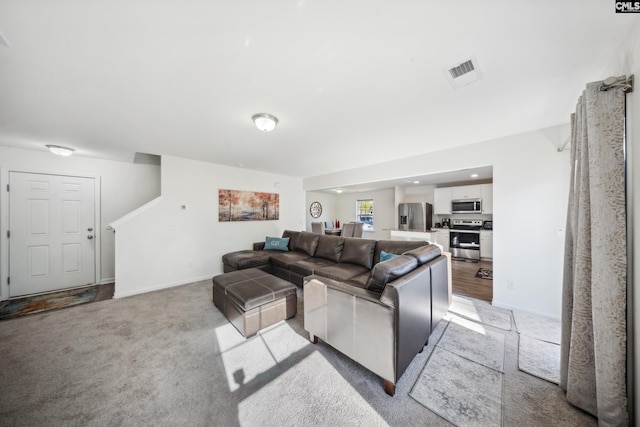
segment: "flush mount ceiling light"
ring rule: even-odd
[[[335,193],[342,193],[343,191],[343,189],[342,188],[338,188],[334,190],[337,192]]]
[[[50,152],[57,155],[64,156],[69,156],[75,151],[74,149],[62,146],[54,145],[46,145]]]
[[[273,130],[276,126],[279,120],[274,116],[269,114],[263,113],[259,113],[252,116],[253,121],[258,129],[265,132],[269,132]]]
[[[472,178],[478,178],[479,175],[476,173],[474,173],[469,176]]]

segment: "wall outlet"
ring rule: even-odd
[[[515,285],[514,281],[510,280],[508,280],[507,283],[507,288],[510,290],[515,290]]]

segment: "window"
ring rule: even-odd
[[[356,220],[364,223],[363,230],[373,230],[373,199],[364,199],[356,201]]]

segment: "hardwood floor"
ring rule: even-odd
[[[456,260],[452,260],[452,293],[471,297],[486,301],[491,303],[493,294],[493,281],[487,279],[479,278],[475,276],[479,268],[487,268],[492,269],[492,262],[488,261],[480,261],[476,263]]]

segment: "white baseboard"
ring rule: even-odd
[[[516,310],[533,314],[544,317],[549,318],[556,320],[561,320],[560,317],[551,314],[546,312],[543,312],[510,304],[504,303],[500,301],[494,299],[491,304],[497,307],[506,309],[511,310]]]
[[[144,288],[132,290],[133,291],[118,292],[117,282],[115,288],[114,299],[127,297],[131,296],[155,291],[174,287],[204,280],[209,280],[215,275],[214,273],[204,276],[187,279],[174,282],[167,283],[156,285],[151,286]]]
[[[113,283],[115,282],[115,277],[111,277],[113,278],[104,278],[99,281],[98,284],[101,285]]]

